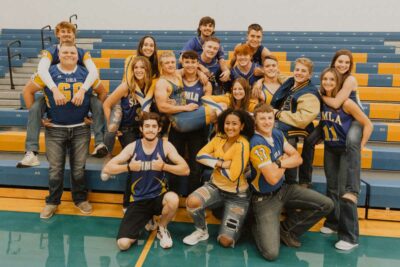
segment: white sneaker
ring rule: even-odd
[[[324,226],[320,229],[320,231],[321,233],[326,234],[333,234],[338,232],[328,227]]]
[[[101,143],[97,145],[94,150],[91,154],[92,156],[97,158],[101,158],[105,157],[108,153],[108,150],[105,144],[103,143]]]
[[[145,226],[145,230],[148,231],[152,231],[157,229],[158,228],[158,224],[157,223],[154,219],[150,219],[148,223]]]
[[[191,234],[187,236],[183,239],[183,243],[184,243],[188,245],[196,245],[198,242],[206,240],[209,238],[208,230],[207,229],[205,230],[195,228],[197,229]]]
[[[17,163],[16,167],[19,168],[24,168],[36,166],[40,165],[40,162],[37,156],[34,152],[30,151],[27,151],[25,154],[24,158],[19,162]]]
[[[159,243],[161,247],[165,249],[167,248],[171,248],[173,244],[173,242],[169,232],[167,229],[167,228],[160,226],[158,229],[157,233],[157,237],[160,241]]]
[[[343,240],[338,241],[335,245],[335,248],[341,250],[348,251],[358,246],[360,244],[353,244]]]

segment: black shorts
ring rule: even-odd
[[[124,238],[137,239],[140,232],[151,218],[155,215],[161,215],[163,207],[162,203],[165,193],[155,198],[134,202],[129,204],[122,220],[120,226],[118,234],[117,239]]]

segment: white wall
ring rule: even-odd
[[[80,29],[160,29],[171,30],[175,29],[192,30],[196,29],[199,19],[203,16],[209,15],[216,19],[217,30],[245,30],[248,24],[256,22],[262,25],[265,30],[295,30],[352,31],[400,31],[400,0],[336,0],[332,1],[320,0],[241,0],[185,0],[116,0],[110,1],[96,0],[0,0],[0,28],[40,28],[45,25],[49,24],[53,26],[62,20],[67,20],[71,14],[78,14],[78,25]]]

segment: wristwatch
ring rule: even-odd
[[[281,162],[280,158],[279,158],[275,160],[276,165],[277,163],[278,168],[283,168],[281,166]]]

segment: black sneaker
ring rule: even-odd
[[[102,158],[106,156],[108,154],[108,150],[104,143],[101,143],[97,145],[91,155],[94,157],[98,158]]]
[[[293,247],[297,248],[301,247],[301,243],[294,234],[286,231],[281,227],[280,230],[280,239],[282,243],[288,247]]]

